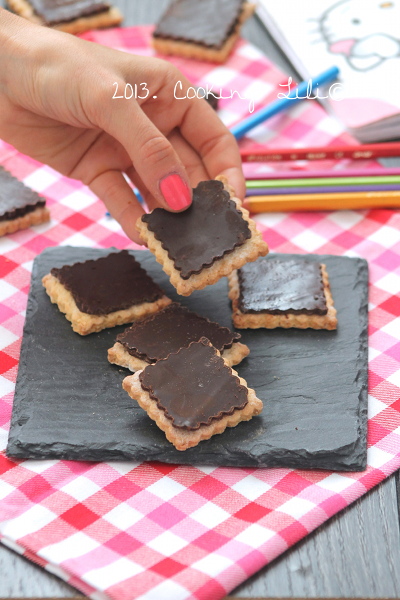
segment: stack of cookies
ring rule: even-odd
[[[264,405],[254,392],[232,367],[247,357],[250,351],[239,334],[189,310],[177,302],[172,302],[128,251],[120,251],[98,259],[52,269],[42,280],[51,299],[71,322],[73,330],[82,335],[123,324],[131,324],[117,339],[108,352],[108,361],[135,372],[123,380],[123,388],[147,413],[165,433],[168,440],[179,450],[185,450],[260,413]],[[193,192],[193,204],[182,213],[171,213],[160,208],[142,216],[137,225],[139,232],[181,296],[188,296],[228,275],[233,311],[233,323],[238,328],[306,327],[332,329],[336,328],[336,317],[325,267],[299,256],[298,260],[282,261],[267,255],[269,249],[246,211],[223,180],[202,181]]]

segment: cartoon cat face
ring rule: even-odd
[[[400,56],[400,0],[342,0],[334,5],[323,14],[320,20],[320,28],[330,52],[343,54],[351,66],[358,70],[366,70],[376,66],[386,59]]]

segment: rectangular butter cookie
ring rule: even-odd
[[[299,256],[295,259],[283,259],[270,255],[231,273],[228,278],[229,286],[229,297],[232,302],[232,319],[237,328],[305,328],[333,330],[337,328],[337,320],[326,266]]]
[[[119,24],[123,18],[118,8],[112,6],[107,2],[95,0],[64,0],[61,2],[54,0],[7,0],[7,4],[10,9],[18,15],[34,23],[51,27],[68,33],[75,34],[94,29],[115,26]]]
[[[230,366],[240,363],[249,353],[249,349],[246,345],[239,342],[240,334],[233,332],[229,329],[198,315],[177,303],[173,303],[155,314],[135,323],[117,336],[117,340],[113,347],[108,350],[108,359],[110,363],[125,367],[134,372],[167,357],[169,354],[177,352],[182,348],[205,337],[219,350],[226,363]]]
[[[235,198],[231,188],[220,179],[200,182],[193,192],[193,200],[191,206],[182,212],[175,213],[159,208],[139,218],[136,225],[141,237],[169,277],[172,284],[180,295],[188,296],[194,291],[215,283],[220,279],[245,264],[267,254],[268,248],[247,210],[243,208],[239,199]]]
[[[262,411],[263,405],[261,400],[256,397],[255,393],[238,374],[227,365],[218,352],[205,337],[198,342],[193,342],[187,347],[124,379],[123,388],[147,413],[156,423],[176,449],[182,451],[195,446],[201,441],[209,439],[214,435],[223,433],[227,427],[234,427],[242,421],[247,421]]]
[[[163,54],[169,54],[202,60],[222,63],[226,61],[239,35],[242,24],[253,14],[255,6],[243,0],[175,0],[168,8],[158,23],[154,32],[152,41],[154,49]]]
[[[0,236],[13,233],[21,229],[23,229],[49,221],[51,215],[45,205],[46,200],[29,188],[0,166]]]
[[[168,305],[171,301],[128,251],[123,250],[95,260],[90,260],[54,269],[42,278],[42,282],[50,298],[71,323],[73,330],[81,335],[86,335],[107,328],[132,322],[158,311]]]

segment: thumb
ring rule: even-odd
[[[126,104],[113,112],[111,119],[107,125],[107,132],[119,141],[123,146],[132,160],[133,167],[150,193],[161,206],[173,211],[180,211],[185,209],[192,203],[192,191],[189,180],[184,167],[172,146],[167,139],[148,118],[137,103],[132,103],[127,110]]]

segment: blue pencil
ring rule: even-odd
[[[244,120],[231,128],[231,131],[237,140],[243,137],[249,131],[273,116],[288,109],[293,106],[295,102],[304,99],[310,91],[310,86],[313,91],[319,86],[333,82],[337,77],[339,73],[338,67],[334,66],[311,80],[311,86],[309,81],[303,81],[294,89],[288,94],[286,98],[278,99],[267,106],[261,109]]]

